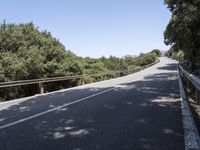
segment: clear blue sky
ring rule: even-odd
[[[0,0],[0,19],[1,23],[5,18],[8,23],[24,23],[32,21],[41,30],[47,30],[51,32],[53,36],[57,38],[65,45],[66,49],[69,49],[78,55],[83,57],[87,56],[94,57],[107,56],[111,55],[118,56],[123,56],[128,54],[133,55],[143,52],[147,52],[155,48],[165,50],[169,49],[163,44],[163,33],[171,15],[164,5],[162,0]]]

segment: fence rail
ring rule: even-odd
[[[71,76],[59,77],[45,78],[39,79],[23,80],[17,81],[1,82],[0,83],[0,88],[12,87],[25,85],[38,84],[39,88],[40,94],[43,94],[44,92],[44,83],[53,82],[62,81],[71,80],[82,79],[87,76],[96,77],[101,76],[105,76],[111,74],[118,74],[117,76],[119,77],[121,73],[129,74],[128,73],[128,71],[110,71],[108,72],[107,72],[100,74],[86,75],[88,74],[82,75]],[[137,69],[131,72],[137,72],[145,68],[139,68],[141,69]],[[83,79],[82,84],[84,84],[84,80]]]
[[[200,102],[200,79],[194,75],[188,72],[184,69],[183,68],[181,65],[178,65],[179,71],[183,81],[186,89],[189,90],[190,93],[195,93],[194,98],[194,99],[197,105],[198,104],[199,106]]]
[[[14,81],[4,82],[0,82],[0,88],[10,87],[17,86],[26,85],[35,84],[39,84],[40,93],[42,93],[40,94],[44,93],[44,87],[43,85],[44,83],[53,82],[67,80],[79,79],[83,78],[84,75],[78,75],[76,76],[70,76],[60,77],[48,78],[38,79],[26,80]]]
[[[26,80],[14,81],[4,82],[0,82],[0,89],[2,88],[13,87],[25,85],[38,84],[39,89],[39,93],[42,94],[45,92],[44,89],[44,83],[55,82],[59,81],[76,80],[80,80],[81,78],[82,83],[80,84],[84,84],[84,78],[89,76],[90,77],[95,78],[102,77],[102,80],[109,79],[105,77],[110,75],[114,77],[118,77],[126,75],[140,71],[149,67],[159,62],[159,58],[157,61],[151,64],[141,67],[130,70],[111,71],[110,71],[98,74],[90,74],[92,75],[86,74],[73,76],[57,77],[50,78],[36,79]],[[115,75],[115,76],[112,75],[116,74]]]

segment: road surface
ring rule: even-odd
[[[184,139],[179,92],[176,62],[170,59],[165,58],[161,58],[160,63],[138,73],[119,78],[69,89],[56,92],[8,102],[0,104],[0,150],[184,150]]]

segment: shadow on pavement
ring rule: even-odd
[[[166,73],[160,73],[148,76],[141,80],[130,83],[118,85],[115,89],[103,94],[86,100],[82,102],[55,111],[31,120],[0,130],[0,149],[9,150],[19,150],[23,149],[30,150],[45,150],[43,149],[54,150],[56,149],[61,150],[183,150],[184,143],[182,126],[181,105],[179,99],[179,90],[176,72],[170,72],[175,70],[175,64],[168,65],[170,66],[159,68],[161,70],[170,70]],[[31,115],[78,99],[107,89],[112,87],[105,88],[91,87],[92,88],[76,89],[47,96],[41,96],[31,100],[19,103],[19,104],[0,111],[0,125]]]
[[[162,67],[158,67],[159,70],[165,70],[172,71],[177,70],[177,65],[174,63],[169,63],[171,64],[167,64],[167,65]]]

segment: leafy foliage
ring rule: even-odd
[[[161,53],[159,49],[155,49],[151,51],[151,53],[155,53],[157,57],[160,57],[161,55]]]
[[[165,3],[168,7],[172,14],[170,21],[166,28],[165,33],[164,31],[165,42],[167,45],[171,45],[173,50],[177,51],[181,49],[185,53],[185,57],[189,59],[190,60],[192,64],[192,68],[193,72],[196,68],[196,64],[197,58],[200,54],[200,5],[200,1],[198,0],[165,0]]]
[[[38,30],[32,23],[22,24],[18,25],[12,24],[2,24],[0,28],[0,43],[1,62],[3,69],[7,69],[1,73],[1,81],[3,81],[29,79],[41,78],[57,76],[61,76],[73,74],[81,74],[81,70],[80,70],[78,65],[73,65],[77,63],[75,63],[74,57],[76,57],[72,52],[66,51],[63,45],[56,39],[52,37],[50,33],[46,31],[40,32]],[[68,68],[74,68],[69,70]]]
[[[156,53],[148,53],[146,54],[141,54],[138,58],[137,57],[135,61],[136,65],[140,66],[144,66],[152,63],[156,61]]]
[[[39,31],[39,28],[32,23],[20,24],[8,24],[4,22],[0,25],[0,82],[33,79],[53,77],[63,76],[67,76],[83,74],[88,74],[87,78],[84,79],[86,83],[112,78],[134,72],[133,70],[152,63],[155,62],[157,54],[157,50],[150,53],[141,55],[137,58],[133,57],[118,58],[114,56],[110,56],[109,58],[102,57],[98,59],[90,58],[84,58],[76,56],[72,51],[66,50],[64,46],[60,43],[58,39],[52,37],[51,33],[47,31]],[[20,97],[32,95],[38,93],[38,89],[37,85],[33,85],[29,86],[22,86],[11,88],[0,89],[0,99],[3,100],[12,99]],[[59,82],[49,83],[45,85],[45,90],[50,91],[77,85],[80,81],[63,81]],[[120,71],[125,72],[118,74],[114,73],[112,72]]]

